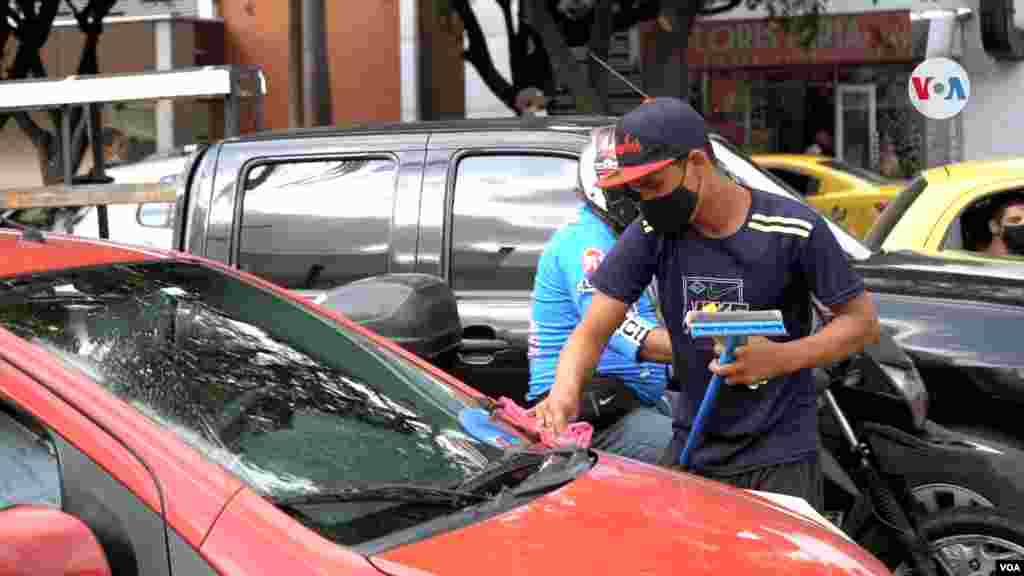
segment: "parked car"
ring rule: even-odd
[[[998,558],[1024,556],[1024,477],[1017,473],[1024,464],[1024,451],[940,426],[928,418],[928,395],[916,366],[887,333],[882,333],[880,341],[836,365],[814,370],[819,396],[819,456],[823,478],[823,515],[899,574],[924,574],[995,573]],[[391,338],[445,371],[451,368],[451,354],[437,354],[403,323],[394,320],[414,315],[417,293],[428,299],[435,308],[444,309],[437,287],[446,287],[443,279],[421,274],[385,274],[357,281],[330,291],[322,305],[337,310],[351,320]],[[438,322],[433,333],[454,333],[456,323]],[[440,320],[448,315],[432,314]]]
[[[912,250],[960,260],[969,259],[992,262],[1018,262],[1017,266],[1024,265],[1024,259],[1017,257],[993,257],[980,252],[992,240],[988,222],[994,209],[1005,196],[1024,194],[1024,157],[988,160],[954,163],[922,171],[897,197],[886,209],[867,235],[865,242],[872,249],[890,252]]]
[[[826,523],[792,511],[762,496],[689,475],[577,447],[549,448],[502,416],[492,401],[379,336],[278,286],[204,258],[73,237],[0,230],[0,408],[0,532],[5,546],[0,565],[22,575],[39,566],[61,574],[385,574],[395,576],[495,573],[679,574],[763,573],[867,576],[889,574],[876,559]],[[426,334],[421,344],[441,350],[453,344],[444,331]],[[422,312],[405,316],[414,334],[420,321],[428,331],[438,319]]]
[[[754,162],[789,185],[796,191],[804,195],[809,203],[838,224],[843,225],[854,237],[863,238],[880,213],[905,184],[834,158],[816,155],[792,154],[759,154],[751,156]]]

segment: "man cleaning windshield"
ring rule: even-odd
[[[593,294],[590,277],[614,244],[617,236],[638,215],[635,206],[621,191],[597,188],[595,164],[596,149],[593,140],[583,151],[579,165],[578,192],[583,203],[575,220],[559,229],[548,242],[540,259],[534,284],[530,341],[530,388],[527,398],[531,405],[541,400],[553,384],[559,354],[590,304]],[[654,305],[646,294],[635,303],[613,335],[597,367],[597,373],[588,383],[580,419],[591,423],[595,428],[593,447],[649,463],[656,463],[672,438],[670,406],[664,398],[671,353],[652,353],[651,344],[659,340],[663,349],[670,349],[667,331],[659,327]]]
[[[822,216],[798,201],[746,187],[730,178],[717,167],[704,119],[683,100],[661,97],[640,105],[617,122],[613,144],[599,150],[600,187],[628,186],[636,196],[642,217],[629,225],[591,279],[595,292],[590,308],[562,351],[552,391],[536,411],[540,424],[560,433],[580,409],[580,391],[602,348],[650,282],[656,276],[660,303],[683,385],[674,411],[676,432],[663,464],[675,466],[713,372],[726,379],[691,459],[692,471],[743,488],[777,492],[803,498],[819,511],[823,508],[820,466],[817,457],[818,434],[816,392],[810,368],[843,359],[879,338],[879,325],[872,300]],[[691,339],[683,322],[688,311],[706,309],[709,304],[720,310],[781,310],[788,337],[754,337],[735,351],[735,362],[719,367],[711,339]],[[820,331],[811,335],[813,300],[835,315]]]

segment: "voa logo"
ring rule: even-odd
[[[920,63],[911,73],[908,84],[910,101],[919,112],[929,118],[938,120],[950,118],[960,113],[965,107],[970,96],[970,82],[965,70],[958,62],[945,58],[933,58]]]

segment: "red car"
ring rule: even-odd
[[[355,574],[404,576],[472,574],[698,574],[877,575],[889,573],[873,556],[825,525],[746,491],[586,449],[552,449],[530,442],[531,435],[492,415],[493,402],[394,344],[309,301],[248,274],[191,256],[53,235],[0,231],[0,544],[0,573],[155,575],[188,574]]]

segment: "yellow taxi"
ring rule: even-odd
[[[831,157],[800,154],[761,154],[751,156],[757,164],[803,194],[811,205],[855,236],[862,239],[879,214],[906,183],[902,181],[890,179]]]
[[[890,251],[911,250],[949,257],[991,261],[1007,258],[1024,262],[1024,257],[1011,254],[1004,248],[1005,240],[997,237],[993,243],[994,233],[1006,226],[1024,222],[1024,157],[954,163],[925,170],[897,195],[871,228],[864,241],[870,249]],[[994,244],[995,250],[986,251],[990,244]]]

